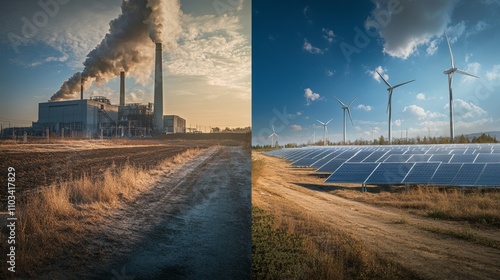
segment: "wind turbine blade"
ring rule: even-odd
[[[356,96],[349,105],[350,106],[346,106],[349,108],[354,102],[357,98]]]
[[[325,125],[324,123],[318,120],[317,120],[320,124]]]
[[[405,84],[415,81],[416,80],[410,80],[412,81],[408,81],[397,85],[392,88],[396,88]]]
[[[274,125],[272,125],[273,135],[275,132]]]
[[[392,87],[383,77],[378,71],[376,71],[377,73],[382,79],[388,87]]]
[[[325,126],[329,124],[333,119],[334,118],[330,119],[327,123],[326,121]]]
[[[471,76],[476,78],[480,78],[476,76],[471,74],[459,69],[456,69],[455,72],[465,75]]]
[[[449,38],[446,32],[445,33],[445,37],[446,37],[449,49],[451,58],[451,64],[453,70],[455,68],[454,59],[452,52],[451,44],[450,43]]]
[[[346,107],[346,105],[336,97],[334,96],[335,99],[344,107]]]
[[[350,109],[348,106],[347,110],[349,117],[351,121],[351,124],[354,126],[351,113]]]

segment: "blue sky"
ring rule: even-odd
[[[251,125],[251,0],[230,1],[224,0],[213,1],[169,0],[167,22],[165,22],[164,55],[164,114],[178,114],[187,120],[187,125],[206,130],[211,126],[230,127],[242,127]],[[4,126],[30,126],[38,117],[38,103],[48,101],[69,77],[83,69],[83,63],[88,55],[102,40],[109,29],[109,23],[121,14],[121,0],[100,1],[56,0],[39,1],[45,3],[53,3],[48,12],[36,1],[23,1],[7,0],[0,3],[0,92],[2,99],[0,106],[0,123]],[[143,57],[126,75],[126,102],[142,103],[153,102],[154,42],[146,40],[137,47]],[[86,84],[84,96],[99,95],[108,97],[114,105],[119,103],[119,68],[115,73],[109,73],[101,83]],[[17,44],[18,40],[13,40],[14,35],[23,39],[23,44]],[[34,30],[23,26],[33,24]]]
[[[328,139],[337,142],[342,140],[342,109],[334,96],[346,103],[357,97],[351,108],[354,126],[347,122],[347,140],[370,139],[388,134],[387,87],[374,71],[378,70],[393,85],[415,79],[416,81],[395,89],[392,100],[392,124],[393,138],[398,138],[408,130],[408,137],[425,136],[449,136],[448,79],[442,72],[451,67],[450,56],[444,33],[447,32],[450,37],[456,67],[480,77],[477,79],[455,73],[453,84],[455,135],[500,130],[500,112],[497,108],[500,103],[500,57],[497,52],[500,41],[500,1],[489,0],[475,1],[442,0],[438,1],[381,0],[365,1],[290,1],[286,3],[254,0],[252,4],[252,118],[254,144],[268,144],[273,124],[279,137],[279,143],[306,143],[315,134],[318,141],[324,132],[316,119],[324,122],[333,118],[328,127]]]

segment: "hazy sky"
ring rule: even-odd
[[[354,126],[347,122],[347,140],[363,139],[367,140],[388,134],[387,87],[374,71],[378,69],[393,85],[413,79],[417,81],[395,88],[392,100],[393,138],[398,138],[408,130],[408,136],[449,136],[448,78],[442,72],[451,67],[450,55],[444,34],[445,30],[450,37],[456,67],[481,77],[477,79],[458,74],[454,75],[453,88],[455,116],[455,135],[500,130],[500,56],[498,50],[500,43],[500,0],[467,1],[443,0],[435,1],[383,0],[349,1],[290,1],[286,3],[254,0],[252,8],[253,33],[252,84],[253,144],[270,144],[269,135],[274,124],[280,144],[293,142],[306,143],[316,132],[316,141],[322,136],[322,128],[316,119],[324,122],[333,118],[328,127],[328,139],[338,142],[342,140],[342,109],[335,96],[347,104],[357,97],[351,108]]]
[[[180,31],[175,38],[176,47],[164,48],[164,114],[176,114],[186,119],[188,126],[199,126],[242,127],[251,125],[251,0],[225,1],[181,0]],[[54,0],[40,1],[47,3],[57,3],[47,11],[34,0],[30,1],[7,0],[0,2],[0,94],[2,98],[0,105],[0,122],[5,128],[8,124],[27,127],[38,118],[38,103],[47,101],[71,75],[83,69],[83,63],[88,55],[102,40],[109,29],[109,23],[121,14],[121,0],[104,1]],[[126,102],[142,103],[153,102],[154,43],[142,47],[147,53],[148,60],[142,61],[142,67],[131,70],[126,79]],[[86,85],[84,98],[97,95],[109,97],[113,105],[119,103],[119,75],[105,83]],[[23,41],[13,40],[18,35]]]

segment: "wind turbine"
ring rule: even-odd
[[[346,143],[346,109],[348,113],[351,121],[351,123],[354,127],[353,123],[352,118],[350,107],[357,98],[357,97],[354,98],[349,105],[346,105],[336,97],[334,98],[341,104],[343,111],[343,138],[344,146]]]
[[[453,111],[453,105],[452,86],[453,76],[454,72],[478,78],[477,76],[473,75],[462,70],[456,68],[455,65],[450,42],[447,33],[445,33],[445,37],[446,37],[450,53],[451,61],[451,68],[448,69],[442,72],[448,76],[449,89],[449,93],[450,121],[450,142],[454,142],[454,132]]]
[[[333,119],[333,118],[328,121],[329,122],[324,123],[318,120],[317,121],[322,125],[323,125],[324,130],[323,139],[323,145],[326,145],[326,138],[327,130],[327,126]]]
[[[271,147],[274,148],[275,144],[274,136],[276,136],[277,139],[279,137],[275,132],[274,126],[272,126],[273,133],[269,136],[269,139],[270,137],[272,142]]]
[[[415,81],[416,80],[413,80],[398,84],[394,86],[391,86],[383,77],[378,71],[376,71],[377,73],[382,79],[389,88],[387,89],[389,94],[388,105],[388,106],[387,110],[389,115],[388,132],[389,144],[392,144],[392,109],[391,111],[392,104],[391,104],[393,89],[394,89],[405,84]]]

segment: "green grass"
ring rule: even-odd
[[[307,274],[304,267],[305,259],[305,255],[302,248],[302,239],[296,235],[289,234],[283,230],[273,228],[273,217],[269,215],[263,210],[253,205],[252,210],[252,217],[253,221],[252,228],[252,279],[303,279]]]

